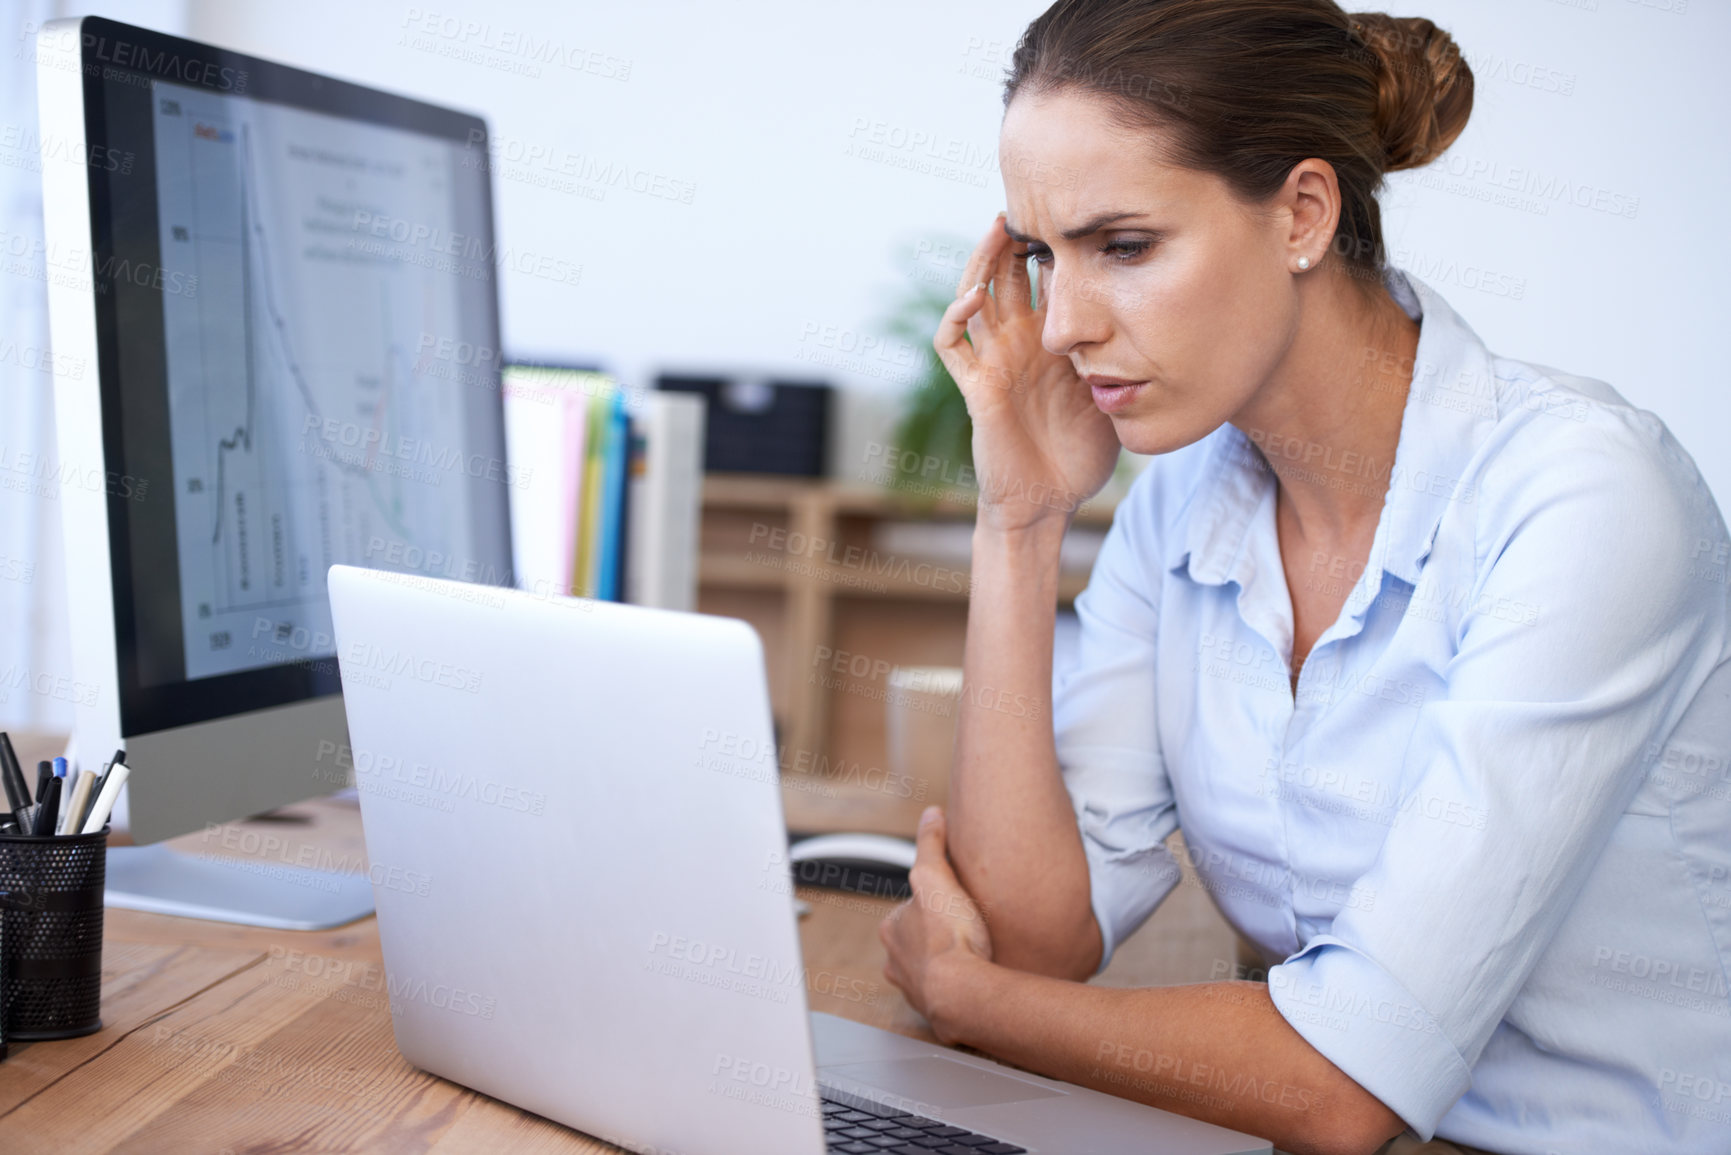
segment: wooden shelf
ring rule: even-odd
[[[769,474],[708,474],[704,479],[703,502],[706,509],[785,510],[801,498],[819,497],[836,514],[856,514],[923,520],[972,520],[976,512],[972,492],[959,490],[932,499],[865,483],[798,478]],[[1076,512],[1073,525],[1109,527],[1116,502],[1098,497],[1087,502]]]
[[[719,588],[781,591],[792,581],[808,581],[829,586],[831,598],[872,598],[953,602],[965,603],[969,596],[967,588],[958,589],[893,574],[872,575],[842,566],[817,565],[797,570],[780,569],[747,559],[720,553],[706,553],[700,559],[700,584]],[[1058,601],[1067,605],[1087,586],[1088,574],[1081,572],[1065,572],[1059,576]]]
[[[784,588],[788,576],[785,571],[741,557],[715,552],[706,552],[699,557],[700,585],[742,589],[765,589],[780,590]]]
[[[765,475],[713,474],[705,477],[703,543],[699,561],[699,609],[742,617],[757,627],[769,651],[772,696],[785,766],[797,760],[888,767],[881,675],[887,665],[961,665],[969,582],[967,564],[908,555],[886,562],[871,544],[874,525],[890,521],[971,522],[976,510],[966,493],[929,500],[861,483]],[[789,825],[805,831],[852,829],[911,835],[919,808],[800,773],[800,781],[783,783]],[[877,682],[811,676],[826,654],[866,653]],[[1111,524],[1112,503],[1096,499],[1078,512],[1073,525],[1094,528]],[[1070,603],[1087,584],[1087,572],[1066,571],[1059,576],[1059,602]],[[824,547],[798,552],[779,551],[768,542],[785,542],[797,534]],[[860,548],[869,560],[861,564],[837,564],[837,549]],[[925,562],[940,571],[914,569]]]

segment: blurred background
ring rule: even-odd
[[[71,708],[53,686],[67,665],[56,496],[35,465],[54,454],[31,54],[35,26],[58,15],[99,14],[477,112],[491,123],[504,351],[513,360],[596,367],[635,387],[675,378],[711,391],[711,408],[772,409],[806,452],[782,474],[713,472],[704,484],[698,606],[751,619],[766,639],[784,771],[813,772],[810,789],[788,792],[790,826],[907,830],[920,802],[941,799],[966,606],[968,517],[965,435],[935,373],[927,340],[973,243],[1004,203],[996,153],[1002,74],[1021,28],[1045,6],[1038,0],[582,3],[446,0],[427,5],[351,0],[140,0],[74,4],[27,0],[7,4],[0,140],[0,698],[0,727],[66,730]],[[1464,137],[1430,169],[1393,176],[1383,201],[1391,258],[1446,296],[1496,351],[1603,379],[1668,423],[1723,501],[1731,497],[1730,402],[1712,338],[1731,300],[1722,196],[1731,181],[1731,80],[1718,57],[1731,37],[1731,6],[1699,0],[1427,0],[1386,10],[1436,19],[1462,44],[1477,79],[1476,106]],[[1077,521],[1062,592],[1072,599],[1135,462],[1127,462],[1114,486]]]

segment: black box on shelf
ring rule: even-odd
[[[832,387],[826,383],[754,378],[663,374],[656,379],[657,389],[698,393],[707,400],[704,463],[705,472],[744,472],[816,477],[825,476]]]

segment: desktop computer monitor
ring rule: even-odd
[[[342,788],[350,770],[325,573],[336,562],[510,585],[511,566],[487,127],[478,117],[100,18],[45,24],[37,48],[51,333],[55,355],[97,370],[55,382],[75,682],[75,751],[87,765],[122,745],[132,768],[126,817],[135,842],[150,843]],[[439,676],[437,655],[372,654],[380,678]],[[195,884],[154,857],[148,873],[170,890]],[[211,881],[230,906],[247,902],[232,879]],[[297,901],[336,890],[303,884],[287,893]],[[170,895],[152,909],[208,909]]]

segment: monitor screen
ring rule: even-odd
[[[135,734],[338,692],[326,573],[337,562],[505,585],[512,579],[486,126],[476,118],[165,36],[95,56],[111,63],[86,78],[87,135],[93,154],[126,162],[91,166],[92,239],[106,452],[111,470],[150,487],[148,501],[109,495],[123,730]]]

